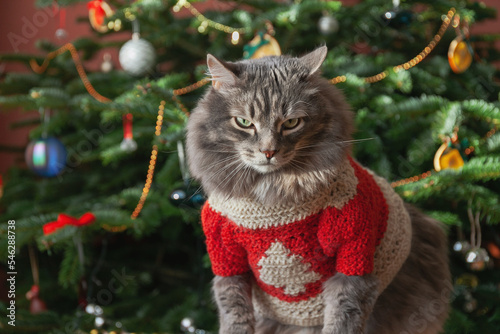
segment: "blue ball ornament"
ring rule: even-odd
[[[65,147],[56,137],[48,137],[34,140],[29,143],[25,152],[25,159],[28,166],[32,171],[41,176],[46,177],[52,177],[56,176],[65,168],[66,164],[67,152]]]

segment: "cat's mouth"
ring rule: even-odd
[[[256,170],[261,173],[269,173],[277,170],[282,166],[280,166],[276,164],[272,164],[271,162],[267,162],[265,163],[256,163],[252,164],[252,167]]]
[[[277,171],[284,167],[284,166],[288,164],[293,157],[289,155],[284,155],[280,154],[270,158],[265,158],[259,155],[247,156],[249,155],[242,155],[241,158],[245,164],[261,174],[265,174]]]

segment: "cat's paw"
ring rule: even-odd
[[[238,324],[222,325],[219,331],[219,334],[253,334],[254,332],[254,326],[246,323],[244,324]]]

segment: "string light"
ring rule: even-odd
[[[247,28],[234,28],[214,21],[207,18],[202,14],[195,8],[186,0],[179,0],[173,7],[173,12],[179,12],[183,7],[189,10],[192,15],[201,23],[197,30],[201,33],[205,32],[206,28],[209,26],[217,30],[222,31],[226,33],[232,33],[236,32],[240,34],[245,34],[248,30]]]
[[[234,31],[231,36],[231,42],[233,45],[237,45],[239,41],[240,36],[239,32],[235,31]]]

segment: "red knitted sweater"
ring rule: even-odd
[[[252,271],[257,284],[264,292],[285,302],[296,302],[317,296],[322,290],[322,283],[337,272],[349,275],[364,275],[372,272],[374,265],[374,255],[387,227],[388,208],[383,194],[371,175],[350,158],[349,160],[358,182],[355,196],[340,209],[331,206],[301,219],[278,226],[251,229],[239,225],[214,210],[207,201],[202,211],[202,219],[203,229],[206,236],[206,243],[214,274],[220,276],[232,276]]]

